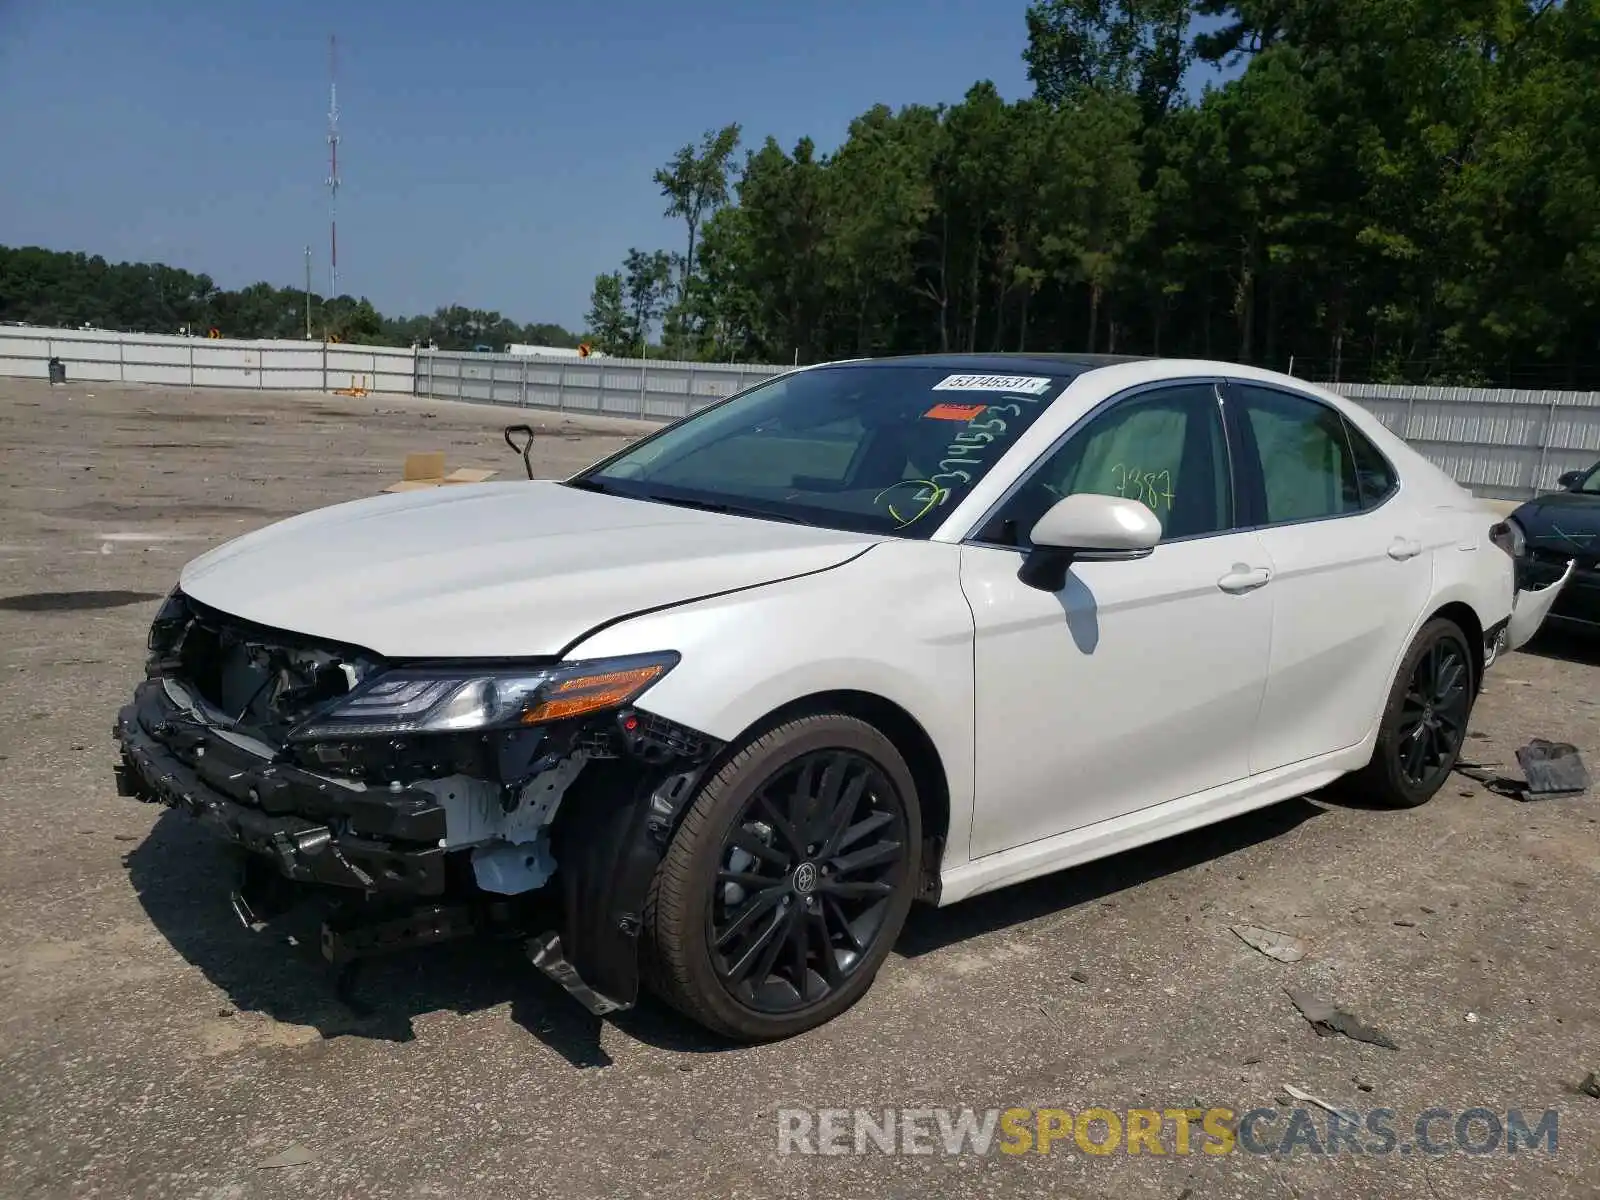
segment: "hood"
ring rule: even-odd
[[[1520,523],[1525,523],[1524,519],[1547,522],[1552,519],[1559,521],[1573,520],[1582,522],[1585,528],[1600,526],[1600,494],[1569,492],[1556,492],[1536,497],[1521,505],[1513,514]]]
[[[880,540],[866,535],[700,511],[598,494],[541,481],[462,485],[384,495],[308,512],[232,540],[189,563],[180,576],[182,590],[207,606],[259,624],[359,646],[387,657],[511,657],[554,655],[596,626],[638,612],[828,569],[855,557]]]
[[[1521,506],[1511,515],[1523,528],[1531,550],[1536,556],[1553,560],[1576,558],[1586,567],[1600,557],[1600,495],[1560,492],[1537,497]]]

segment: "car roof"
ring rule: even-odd
[[[1143,356],[1133,356],[1079,353],[1031,352],[970,352],[966,353],[936,353],[862,358],[822,364],[818,366],[909,366],[951,370],[1003,373],[1025,370],[1057,376],[1075,376],[1100,367],[1151,360]]]

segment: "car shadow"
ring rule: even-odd
[[[915,907],[894,950],[901,957],[914,958],[981,935],[1103,899],[1284,835],[1325,810],[1304,796],[1106,858],[1016,884],[940,909]]]
[[[124,857],[131,884],[150,919],[179,954],[228,996],[234,1008],[317,1030],[325,1039],[345,1036],[399,1042],[414,1040],[414,1018],[443,1010],[465,1015],[507,1004],[511,1020],[576,1068],[612,1065],[601,1039],[603,1025],[530,964],[518,940],[471,939],[399,952],[362,962],[343,983],[317,950],[319,914],[313,909],[295,911],[254,932],[241,925],[227,899],[236,882],[233,853],[195,820],[169,809],[159,818],[148,837]],[[1296,799],[1136,850],[1006,888],[941,910],[916,907],[893,952],[912,959],[960,941],[1105,897],[1285,834],[1323,810],[1308,799]],[[638,1007],[608,1017],[625,1035],[658,1048],[681,1053],[714,1053],[742,1048],[647,997]]]
[[[255,932],[244,927],[231,909],[228,896],[236,885],[235,860],[229,848],[187,815],[168,809],[145,839],[123,858],[130,881],[145,912],[176,951],[227,995],[236,1009],[262,1014],[280,1022],[315,1027],[324,1038],[350,1036],[398,1042],[414,1039],[413,1018],[442,1010],[465,1015],[509,1003],[511,1019],[576,1067],[605,1066],[611,1061],[600,1044],[601,1024],[528,962],[519,941],[474,938],[361,961],[343,987],[336,971],[319,956],[320,914],[313,908],[291,912]]]
[[[1519,649],[1518,653],[1544,658],[1592,666],[1600,666],[1600,637],[1561,625],[1547,625],[1528,643]]]

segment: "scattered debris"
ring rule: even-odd
[[[1302,940],[1290,934],[1251,925],[1234,925],[1231,929],[1241,940],[1266,956],[1285,963],[1300,962],[1306,955],[1306,946]]]
[[[1286,988],[1285,992],[1303,1016],[1320,1036],[1342,1035],[1352,1039],[1396,1051],[1399,1046],[1380,1030],[1367,1026],[1355,1015],[1337,1008],[1332,1004],[1292,988]]]
[[[1048,1020],[1065,1029],[1070,1025],[1070,1020],[1063,1014],[1061,1005],[1054,1001],[1041,1002],[1035,1002],[1035,1009]]]
[[[258,1163],[257,1169],[267,1170],[306,1165],[316,1161],[316,1155],[301,1144],[295,1142],[278,1153]]]
[[[1579,1091],[1593,1098],[1600,1099],[1600,1078],[1592,1071],[1587,1073],[1579,1087]]]
[[[1414,928],[1417,922],[1407,919],[1397,919],[1391,923],[1396,927],[1407,928]]]
[[[1466,1023],[1477,1023],[1479,1019],[1477,1013],[1469,1011],[1465,1014],[1464,1019]]]
[[[1499,764],[1484,764],[1459,761],[1454,768],[1454,772],[1478,783],[1492,793],[1514,799],[1523,799],[1524,784],[1520,781],[1504,776],[1488,769]]]
[[[1315,1105],[1331,1113],[1355,1121],[1354,1115],[1346,1110],[1341,1109],[1333,1104],[1293,1085],[1283,1084],[1283,1091],[1294,1100]]]
[[[1516,757],[1527,781],[1526,798],[1584,793],[1591,787],[1591,778],[1578,750],[1569,743],[1554,743],[1537,738],[1516,751]]]
[[[1425,905],[1419,906],[1419,911],[1426,915],[1435,915],[1437,910]]]
[[[1086,985],[1089,981],[1089,976],[1081,970],[1074,970],[1069,977],[1075,982]]]
[[[1358,1089],[1365,1093],[1371,1093],[1374,1089],[1374,1085],[1356,1076],[1353,1081]]]

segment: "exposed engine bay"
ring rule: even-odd
[[[123,750],[119,790],[202,816],[252,856],[233,905],[253,926],[315,891],[332,894],[336,913],[322,935],[324,956],[338,963],[381,949],[471,933],[487,925],[527,934],[518,914],[562,907],[561,925],[529,945],[535,962],[597,1012],[628,1006],[637,990],[636,940],[646,888],[680,808],[721,744],[625,703],[663,668],[653,663],[393,663],[358,647],[331,644],[237,620],[174,592],[151,627],[147,677],[114,728]]]

